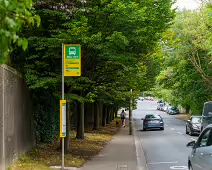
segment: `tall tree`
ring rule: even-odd
[[[28,84],[33,91],[41,93],[44,90],[52,95],[56,95],[58,100],[61,94],[60,90],[61,78],[61,44],[64,43],[82,44],[82,77],[65,77],[65,98],[71,102],[93,102],[100,99],[106,105],[118,104],[122,105],[129,101],[130,94],[129,89],[138,90],[146,88],[153,83],[158,58],[154,56],[155,47],[163,32],[169,27],[174,16],[174,10],[171,10],[172,0],[160,0],[156,1],[150,0],[146,0],[141,2],[136,0],[108,0],[104,1],[94,0],[85,1],[51,0],[45,1],[37,1],[35,7],[35,13],[41,17],[41,23],[39,28],[31,27],[25,27],[22,32],[22,37],[26,37],[29,42],[29,48],[24,52],[20,51],[17,47],[12,56],[12,65],[18,69],[24,74]],[[83,96],[79,95],[82,90]],[[153,70],[149,71],[150,67]]]
[[[156,90],[160,93],[165,91],[169,93],[169,96],[166,95],[169,101],[176,105],[179,104],[183,106],[191,109],[193,113],[197,114],[201,114],[203,103],[207,101],[212,99],[211,88],[211,78],[212,74],[211,59],[211,39],[212,37],[210,28],[212,23],[210,14],[212,9],[211,4],[207,4],[202,6],[198,11],[191,11],[185,10],[178,13],[174,23],[175,23],[170,30],[166,32],[164,41],[161,42],[163,49],[163,53],[165,57],[165,70],[163,70],[157,80],[158,84]],[[165,96],[163,93],[162,95],[164,98]]]
[[[27,48],[27,43],[28,45],[27,39],[23,37],[19,37],[18,33],[23,25],[25,25],[34,24],[36,22],[38,26],[40,22],[40,19],[38,15],[32,15],[34,14],[30,11],[32,8],[32,4],[33,6],[32,0],[22,0],[21,2],[12,0],[1,0],[0,3],[0,48],[0,61],[1,63],[5,62],[7,56],[11,51],[11,43],[16,43],[20,46],[22,46],[24,50]]]

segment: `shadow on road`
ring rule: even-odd
[[[164,130],[158,129],[148,129],[144,131],[143,129],[138,129],[140,130],[136,130],[142,132],[155,131],[162,131]]]

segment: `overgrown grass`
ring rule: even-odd
[[[98,130],[91,130],[91,128],[85,129],[85,132],[88,133],[84,140],[75,139],[75,133],[71,133],[70,145],[69,152],[65,156],[65,166],[70,167],[80,167],[88,160],[99,153],[106,143],[111,140],[113,135],[118,131],[121,123],[119,118],[115,120],[105,127],[102,127]],[[19,158],[15,163],[8,168],[8,170],[46,170],[50,169],[49,166],[61,166],[61,154],[60,139],[59,139],[49,144],[43,144],[38,146]],[[119,123],[119,127],[116,126],[116,121],[120,122]]]
[[[11,167],[8,168],[8,170],[48,170],[51,168],[47,168],[49,167],[45,165],[38,161],[31,159],[27,154],[25,155],[20,157],[18,161],[14,163]]]

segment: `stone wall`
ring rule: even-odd
[[[0,170],[6,170],[8,166],[22,154],[28,150],[35,145],[35,132],[33,124],[33,120],[32,107],[30,102],[30,98],[29,91],[22,77],[18,72],[11,68],[5,65],[1,65],[0,68]]]

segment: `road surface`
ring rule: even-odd
[[[133,116],[135,127],[135,134],[138,138],[143,148],[146,159],[147,167],[148,165],[149,170],[170,170],[174,169],[181,170],[187,170],[187,158],[191,151],[191,148],[187,148],[186,145],[189,141],[196,140],[198,136],[190,136],[185,133],[185,121],[177,119],[170,115],[164,112],[156,110],[157,106],[157,101],[148,101],[146,100],[142,101],[138,100],[137,109],[133,111]],[[140,118],[144,118],[145,115],[151,113],[159,114],[163,117],[165,125],[165,131],[159,130],[151,130],[143,131],[143,125],[142,127],[143,122]]]

